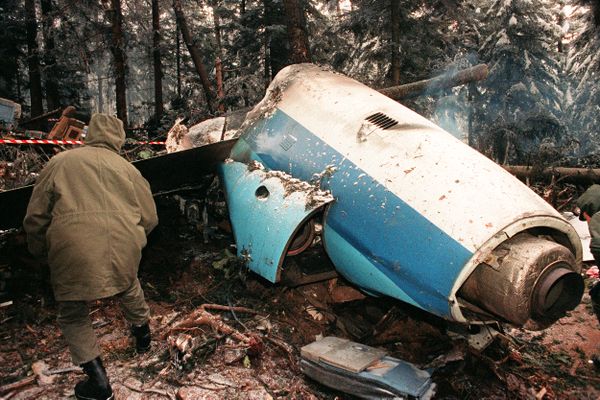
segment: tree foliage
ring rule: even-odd
[[[294,61],[298,31],[310,47],[301,51],[313,60],[376,88],[424,79],[483,62],[488,63],[491,73],[485,82],[446,90],[405,103],[430,118],[500,163],[517,163],[554,162],[567,153],[581,155],[599,148],[600,90],[596,84],[600,66],[599,6],[593,0],[415,0],[293,0],[221,0],[179,1],[186,18],[191,42],[200,54],[195,63],[181,38],[172,0],[156,0],[160,10],[160,55],[164,109],[160,122],[156,117],[154,66],[152,1],[133,0],[122,2],[123,26],[123,48],[126,55],[127,112],[132,126],[147,125],[164,132],[180,114],[191,124],[219,113],[252,106],[262,98],[266,86],[280,69]],[[115,86],[116,70],[110,49],[111,37],[110,1],[37,0],[38,50],[46,110],[58,101],[62,107],[71,104],[86,111],[116,112]],[[24,0],[7,0],[2,4],[0,40],[0,96],[30,105]],[[208,108],[206,87],[214,88],[223,80],[215,109]],[[198,73],[198,63],[206,70],[206,77]],[[223,69],[218,77],[217,57]],[[53,95],[54,84],[59,92]]]

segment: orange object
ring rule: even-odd
[[[63,111],[61,116],[55,124],[51,131],[48,135],[48,139],[55,140],[79,140],[83,131],[85,124],[77,119],[69,117],[75,110],[74,106],[69,106]]]

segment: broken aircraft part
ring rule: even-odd
[[[578,273],[574,272],[570,266],[576,264],[573,254],[565,247],[555,242],[525,233],[521,233],[500,244],[491,254],[490,258],[475,270],[460,289],[459,296],[495,314],[513,322],[517,325],[532,329],[545,327],[563,315],[565,310],[574,309],[579,303],[583,289],[583,281]]]
[[[406,398],[421,399],[428,399],[434,394],[435,386],[431,379],[432,371],[419,369],[408,362],[387,356],[385,351],[332,336],[326,337],[304,346],[301,350],[301,358],[300,366],[302,371],[311,378],[325,385],[363,399],[402,399]]]
[[[269,265],[261,263],[259,248],[265,248],[271,238],[264,232],[285,219],[287,236],[276,240],[288,243],[314,207],[303,214],[298,208],[289,217],[285,208],[263,207],[257,189],[263,178],[253,177],[246,166],[258,162],[274,174],[284,174],[329,191],[336,200],[327,205],[323,215],[323,241],[325,249],[339,273],[368,293],[391,296],[449,320],[472,323],[495,319],[535,328],[547,326],[580,301],[583,285],[579,275],[582,253],[581,242],[575,230],[551,206],[502,168],[418,114],[354,80],[309,64],[289,66],[281,71],[268,89],[266,97],[250,112],[240,130],[241,136],[231,152],[233,163],[223,164],[223,176],[238,248],[254,263],[252,269],[275,283],[279,278],[277,269],[286,253],[279,248],[268,257]],[[257,209],[261,212],[261,224],[252,217]],[[522,261],[531,277],[519,272]],[[484,291],[497,282],[502,284],[493,291]],[[529,245],[540,249],[521,254]]]
[[[297,241],[291,251],[290,247],[313,215],[326,204],[333,201],[332,197],[315,187],[283,174],[276,174],[263,170],[259,164],[248,165],[231,161],[222,164],[220,170],[221,178],[227,198],[228,207],[238,253],[246,262],[249,268],[272,282],[279,281],[284,257],[289,252],[299,250]],[[304,247],[306,241],[299,243],[300,247]]]
[[[17,125],[16,122],[21,116],[21,105],[17,103],[10,100],[4,98],[0,98],[0,128],[8,131],[12,130]]]
[[[228,155],[236,140],[228,140],[196,148],[137,161],[132,163],[149,182],[154,195],[203,184],[205,175],[216,172],[217,167]],[[21,227],[22,223],[33,188],[34,186],[30,185],[17,189],[0,192],[0,230],[12,229]]]

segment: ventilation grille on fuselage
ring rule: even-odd
[[[367,116],[366,120],[376,126],[384,130],[389,129],[393,127],[399,123],[395,120],[380,112]]]

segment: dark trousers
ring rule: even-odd
[[[60,301],[58,304],[58,316],[57,321],[64,337],[69,347],[73,363],[77,365],[81,365],[98,357],[100,353],[95,334],[89,316],[89,304],[85,301]],[[150,314],[148,306],[144,298],[144,294],[137,277],[130,287],[123,292],[115,296],[118,299],[126,319],[133,325],[137,326],[142,325],[148,322]]]

